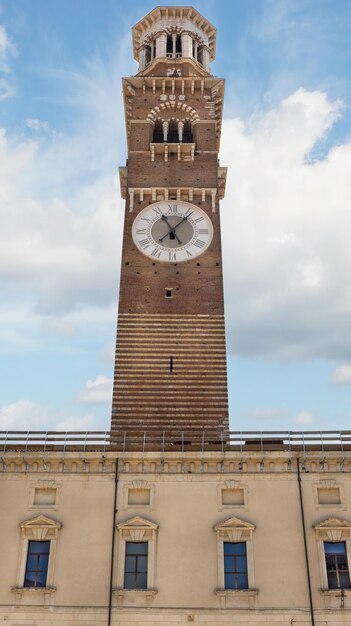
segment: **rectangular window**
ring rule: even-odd
[[[24,587],[46,587],[47,576],[50,547],[50,541],[28,541],[28,550],[26,568],[25,574]]]
[[[124,589],[147,589],[147,576],[148,554],[148,542],[126,542],[125,564],[124,585]]]
[[[246,542],[230,543],[232,542],[224,542],[224,565],[225,585],[225,589],[237,590],[244,589],[248,589],[247,561],[246,546]]]
[[[350,589],[350,580],[345,542],[324,542],[324,546],[328,583],[328,589]]]

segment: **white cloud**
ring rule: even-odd
[[[7,405],[0,406],[0,430],[24,430],[28,431],[39,430],[50,430],[65,431],[73,430],[82,431],[95,429],[99,425],[94,415],[76,416],[64,416],[59,413],[53,413],[45,406],[26,400],[21,400]]]
[[[78,393],[77,397],[77,402],[84,404],[110,404],[112,400],[112,386],[113,380],[105,376],[97,376],[95,380],[88,380],[83,390]]]
[[[350,385],[351,383],[351,365],[349,364],[344,364],[340,366],[334,371],[334,372],[331,377],[331,382],[335,385]]]
[[[69,417],[61,421],[56,424],[56,431],[85,431],[92,430],[96,429],[96,424],[93,416],[88,415],[81,417]]]
[[[239,119],[225,120],[223,125],[221,163],[229,167],[226,197],[222,207],[222,225],[228,344],[236,354],[280,359],[339,358],[351,357],[351,290],[349,278],[350,253],[349,236],[351,229],[351,143],[346,141],[327,150],[323,142],[342,112],[342,103],[330,101],[326,94],[299,89],[275,109],[256,115],[246,125]],[[317,144],[326,150],[324,158],[318,161],[311,157]]]
[[[46,121],[42,121],[38,119],[34,118],[29,118],[25,120],[25,122],[26,126],[31,129],[37,131],[43,130],[44,131],[49,131],[49,126],[47,122]]]
[[[13,85],[2,77],[0,77],[0,102],[4,101],[11,97],[15,94],[15,89]]]
[[[304,410],[295,416],[294,421],[295,424],[300,425],[306,425],[311,423],[314,421],[314,417],[312,413],[308,411]]]
[[[24,400],[20,400],[16,402],[6,405],[0,407],[0,430],[28,430],[41,429],[48,419],[49,415],[46,408],[30,401]]]
[[[43,325],[46,329],[56,332],[61,335],[66,336],[73,336],[77,334],[77,326],[70,322],[62,318],[52,317],[48,317],[50,318],[45,319]]]
[[[7,73],[9,72],[9,68],[7,62],[9,56],[11,55],[13,56],[17,54],[17,49],[11,40],[4,26],[0,24],[0,71]]]

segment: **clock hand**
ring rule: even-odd
[[[171,226],[168,221],[166,216],[162,214],[161,219],[165,221],[169,229],[169,231],[161,238],[159,238],[160,243],[161,242],[169,235],[173,232],[175,237],[177,240],[179,245],[182,243],[179,238],[175,232],[175,228],[179,225],[178,224],[174,227]]]
[[[178,224],[175,225],[173,229],[175,231],[180,225],[181,224],[188,219],[193,212],[192,210],[192,212],[184,216],[178,223]],[[175,234],[176,236],[176,233]]]

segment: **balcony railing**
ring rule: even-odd
[[[228,431],[159,431],[150,429],[146,431],[71,431],[67,432],[53,431],[0,431],[0,455],[10,451],[42,451],[46,452],[59,450],[72,451],[92,451],[96,450],[115,451],[155,451],[170,452],[174,451],[191,452],[202,451],[243,452],[263,452],[268,451],[297,452],[339,450],[342,454],[347,451],[351,451],[351,431]]]

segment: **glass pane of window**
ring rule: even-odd
[[[37,553],[35,554],[42,553],[49,553],[50,542],[48,541],[30,541],[29,543],[29,547],[30,553]]]
[[[339,576],[340,584],[340,588],[347,589],[349,589],[351,585],[350,584],[350,580],[349,573],[347,572],[341,572]]]
[[[247,564],[246,557],[244,556],[238,556],[240,557],[236,557],[236,571],[245,573],[247,568]]]
[[[248,589],[248,582],[247,575],[245,574],[241,574],[241,573],[237,575],[237,589]]]
[[[345,553],[346,549],[345,544],[345,542],[324,542],[324,546],[325,552],[326,554],[330,553],[334,554],[339,553]]]
[[[35,585],[35,573],[31,572],[27,572],[25,577],[24,586],[27,587],[34,587]]]
[[[47,571],[48,565],[48,555],[46,554],[42,554],[37,557],[38,559],[38,569],[42,570]]]
[[[233,572],[234,570],[234,561],[232,557],[230,556],[225,556],[224,559],[224,568],[225,572]]]
[[[148,542],[126,542],[126,554],[129,555],[138,554],[142,554],[147,555],[148,551]]]
[[[137,571],[136,570],[136,556],[126,556],[125,565],[125,571],[129,573]]]
[[[27,563],[27,568],[28,570],[32,570],[36,569],[37,561],[37,556],[28,554]]]
[[[328,572],[328,588],[331,589],[338,588],[336,573]]]
[[[124,583],[124,588],[129,589],[131,589],[135,588],[135,575],[133,574],[127,573],[125,574]]]
[[[39,587],[45,587],[46,585],[47,572],[45,571],[40,571],[36,573],[36,586]]]
[[[140,589],[146,589],[147,587],[147,574],[145,573],[139,573],[137,577],[137,588]]]
[[[147,572],[147,556],[139,556],[138,559],[138,563],[137,568],[139,570],[137,571],[142,573]]]
[[[225,577],[225,589],[235,589],[235,587],[234,574],[227,574],[226,572]]]

